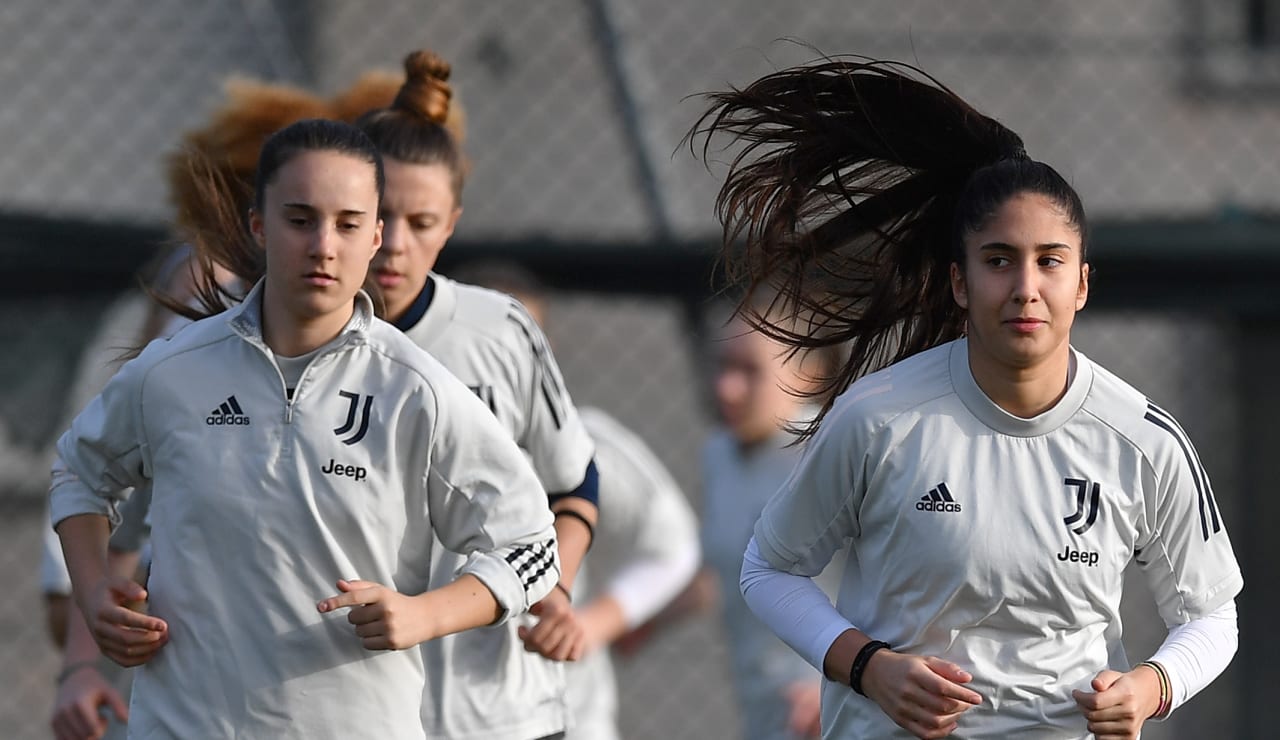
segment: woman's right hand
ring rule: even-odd
[[[103,654],[120,665],[130,667],[146,663],[168,642],[167,624],[161,619],[147,615],[138,610],[147,597],[146,590],[129,578],[118,576],[108,576],[92,589],[81,605],[89,629]]]
[[[108,706],[120,724],[128,721],[128,708],[123,698],[92,664],[87,664],[73,670],[58,687],[51,724],[56,740],[95,740],[102,737],[107,728],[107,723],[99,710],[103,705]]]
[[[935,657],[923,657],[897,653],[884,649],[873,654],[863,672],[861,686],[866,696],[876,702],[895,723],[922,739],[944,738],[957,728],[957,720],[966,711],[982,702],[983,697],[962,685],[971,681],[973,676],[954,664]]]

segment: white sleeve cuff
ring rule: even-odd
[[[515,616],[525,613],[529,608],[549,594],[559,580],[560,568],[556,544],[551,540],[488,552],[472,552],[455,575],[472,574],[490,590],[503,612],[496,624],[500,624]],[[433,588],[444,584],[431,584]]]
[[[77,476],[66,468],[65,464],[60,457],[55,462],[52,472],[52,481],[50,489],[50,518],[52,527],[56,529],[57,525],[63,520],[70,517],[85,514],[93,514],[105,517],[109,520],[113,529],[119,524],[120,518],[114,499],[106,498],[96,493]]]
[[[607,593],[618,602],[628,628],[637,627],[656,614],[684,588],[694,576],[700,564],[700,552],[696,538],[690,537],[679,549],[665,553],[659,558],[652,558],[633,563],[621,569],[607,586]]]
[[[1164,667],[1172,686],[1172,708],[1176,709],[1201,691],[1223,672],[1236,652],[1238,645],[1237,611],[1235,601],[1231,600],[1203,617],[1170,627],[1167,637],[1151,659]]]
[[[793,575],[776,569],[764,559],[753,537],[745,552],[740,582],[744,599],[753,612],[783,640],[821,673],[823,673],[825,656],[838,636],[854,626],[837,611],[828,597],[810,577]]]

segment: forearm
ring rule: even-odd
[[[73,597],[83,610],[85,594],[108,575],[108,546],[110,527],[107,517],[94,514],[84,514],[65,518],[59,522],[57,528],[73,588]]]
[[[697,573],[700,560],[700,553],[696,540],[691,538],[685,543],[673,542],[664,552],[642,552],[639,557],[620,570],[609,582],[605,590],[621,611],[625,628],[633,628],[645,622],[661,611],[687,587]]]
[[[63,668],[74,665],[94,661],[101,655],[100,648],[91,633],[81,610],[77,608],[69,609],[66,630],[66,648],[63,655]]]
[[[415,598],[422,616],[422,621],[425,627],[422,642],[474,628],[493,624],[503,617],[504,611],[496,597],[480,579],[470,574],[464,574],[449,584],[423,593]]]
[[[793,575],[776,569],[762,557],[753,538],[744,555],[741,583],[744,598],[751,610],[785,642],[817,669],[825,672],[829,661],[840,662],[851,647],[849,662],[866,641],[866,636],[857,631],[834,607],[825,593],[808,577]],[[848,665],[838,666],[833,665],[833,672],[827,674],[836,681],[842,675],[847,679]]]
[[[592,601],[579,610],[578,615],[587,633],[588,649],[592,650],[609,645],[627,632],[630,627],[622,606],[616,599],[607,594]]]
[[[572,591],[578,571],[591,544],[592,530],[586,523],[571,515],[556,515],[554,525],[557,537],[560,566],[560,584],[567,590]],[[597,507],[585,499],[574,497],[561,497],[551,505],[553,513],[571,511],[583,517],[594,526],[597,520],[598,512]]]
[[[1234,599],[1208,615],[1171,628],[1167,637],[1151,659],[1165,668],[1173,688],[1172,708],[1176,709],[1198,693],[1222,673],[1233,658],[1238,646],[1237,610]]]

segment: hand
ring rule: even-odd
[[[982,696],[962,686],[972,680],[972,675],[954,664],[935,657],[922,657],[897,653],[884,649],[873,654],[863,673],[862,687],[867,697],[875,701],[894,722],[920,739],[944,738],[956,729],[958,718],[966,711],[982,702]]]
[[[526,651],[538,653],[551,660],[564,661],[578,661],[585,653],[586,633],[576,614],[568,597],[562,588],[557,587],[544,599],[531,607],[529,612],[540,619],[533,628],[521,626],[518,630],[518,636],[524,642]]]
[[[81,607],[88,627],[102,653],[120,665],[130,667],[146,663],[168,642],[167,624],[163,620],[143,614],[140,610],[147,596],[146,590],[131,579],[119,576],[108,576],[90,591]]]
[[[346,617],[355,628],[355,632],[362,640],[363,647],[369,650],[400,650],[412,647],[432,637],[414,598],[377,583],[361,580],[338,580],[336,584],[341,594],[317,602],[318,612],[326,613],[342,607],[353,607]]]
[[[1073,691],[1073,696],[1088,721],[1088,729],[1100,740],[1130,740],[1137,737],[1146,719],[1156,712],[1159,705],[1159,679],[1152,668],[1141,666],[1126,674],[1104,669],[1091,682],[1092,692],[1077,690]]]
[[[821,733],[820,713],[821,705],[821,683],[817,681],[798,681],[787,686],[784,691],[789,707],[788,729],[794,737],[819,738]]]
[[[93,665],[85,665],[67,676],[57,690],[51,726],[56,740],[96,740],[102,737],[107,728],[107,721],[99,714],[99,707],[108,706],[118,721],[124,724],[128,719],[128,709],[121,696]]]

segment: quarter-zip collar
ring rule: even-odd
[[[260,280],[250,291],[239,305],[228,310],[228,323],[232,330],[244,339],[271,355],[272,352],[265,342],[262,322],[262,298],[265,280]],[[340,341],[330,343],[331,350],[366,341],[369,329],[374,319],[374,311],[372,301],[362,289],[355,296],[353,314],[339,335]]]

